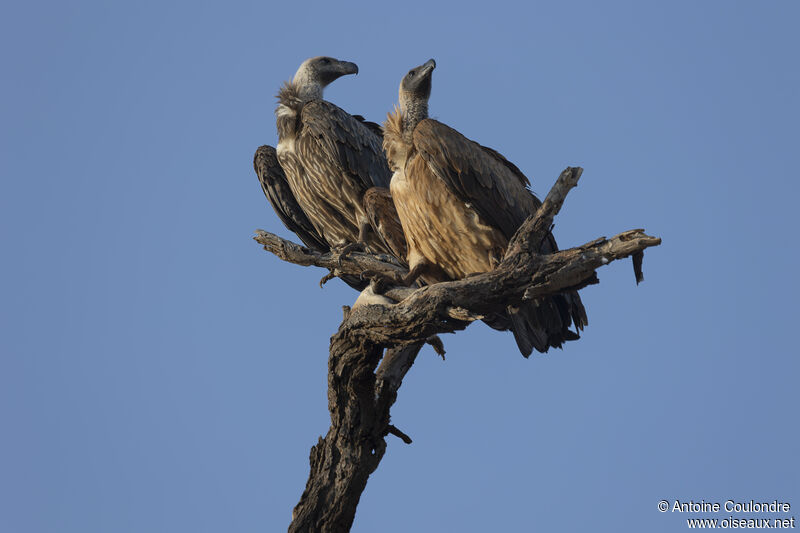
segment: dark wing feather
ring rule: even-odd
[[[497,151],[487,146],[479,145],[483,151],[487,152],[490,156],[502,164],[513,173],[526,188],[530,187],[530,182],[528,179],[516,165],[509,161],[501,154]]]
[[[362,185],[364,191],[373,186],[388,187],[391,175],[382,147],[382,137],[371,129],[363,120],[358,120],[334,104],[323,100],[316,100],[304,105],[302,113],[303,134],[320,144],[316,149],[338,154],[338,160],[345,171]]]
[[[364,116],[358,115],[351,115],[360,122],[376,135],[382,139],[383,137],[383,128],[377,123],[370,121],[366,120]]]
[[[435,120],[425,119],[418,124],[413,133],[413,146],[434,172],[459,199],[472,206],[484,221],[497,228],[510,239],[522,223],[538,206],[539,202],[527,188],[529,182],[519,169],[495,151],[468,139],[457,131]]]
[[[325,252],[329,250],[329,246],[317,232],[296,200],[290,188],[284,172],[278,162],[275,148],[265,145],[257,149],[254,159],[254,168],[261,184],[262,189],[277,215],[287,228],[298,236],[307,247],[316,251]]]

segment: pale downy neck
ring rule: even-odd
[[[323,96],[323,90],[324,88],[318,81],[311,78],[306,70],[302,69],[296,73],[292,83],[295,87],[298,95],[304,103],[313,100],[321,100]]]

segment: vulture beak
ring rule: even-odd
[[[436,63],[434,59],[430,59],[420,67],[421,71],[421,75],[424,76],[429,75],[436,67]]]
[[[338,61],[338,66],[341,73],[340,75],[358,74],[359,70],[357,65],[352,62],[342,61]]]

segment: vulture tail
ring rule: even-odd
[[[519,349],[523,356],[528,357],[535,348],[538,352],[546,353],[550,347],[561,348],[564,342],[578,339],[580,334],[569,329],[570,325],[575,324],[577,332],[581,330],[587,323],[585,310],[576,292],[570,292],[552,297],[542,298],[526,302],[518,307],[511,306],[507,308],[511,329]]]
[[[579,295],[577,291],[568,291],[557,295],[524,302],[520,307],[509,306],[507,309],[512,331],[521,353],[527,358],[534,349],[545,354],[550,347],[561,348],[564,342],[579,339],[579,333],[588,323],[586,312]],[[540,251],[544,253],[551,253],[559,249],[551,233],[543,242]],[[571,325],[575,325],[575,332],[569,329]]]

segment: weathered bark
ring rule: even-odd
[[[597,282],[596,268],[632,255],[637,283],[642,279],[642,256],[646,248],[660,244],[660,239],[648,236],[640,229],[627,231],[609,239],[603,237],[580,246],[544,255],[534,252],[547,234],[570,189],[578,184],[582,168],[567,168],[560,176],[540,208],[524,222],[512,239],[502,262],[493,271],[456,281],[415,288],[392,287],[384,294],[398,302],[393,305],[363,305],[348,312],[330,344],[328,392],[331,427],[326,436],[312,448],[310,458],[311,469],[306,488],[294,512],[289,532],[346,532],[352,524],[356,508],[369,476],[377,467],[386,450],[385,436],[391,433],[409,444],[411,438],[390,424],[390,409],[397,397],[397,392],[423,344],[437,334],[465,329],[472,321],[525,300],[576,289]],[[295,264],[328,268],[333,275],[359,275],[368,272],[395,279],[406,270],[390,257],[356,253],[341,257],[331,253],[320,254],[258,229],[255,239],[280,258]]]
[[[365,343],[346,336],[333,336],[330,349],[328,384],[329,408],[331,415],[331,427],[324,439],[320,438],[310,453],[310,474],[305,490],[293,512],[293,518],[289,532],[348,532],[355,516],[356,508],[369,476],[377,467],[385,452],[386,444],[384,438],[388,433],[397,431],[389,422],[389,411],[396,398],[397,390],[421,347],[419,343],[403,348],[389,349],[384,357],[385,376],[376,377],[375,369],[378,364],[382,350],[377,345]]]

